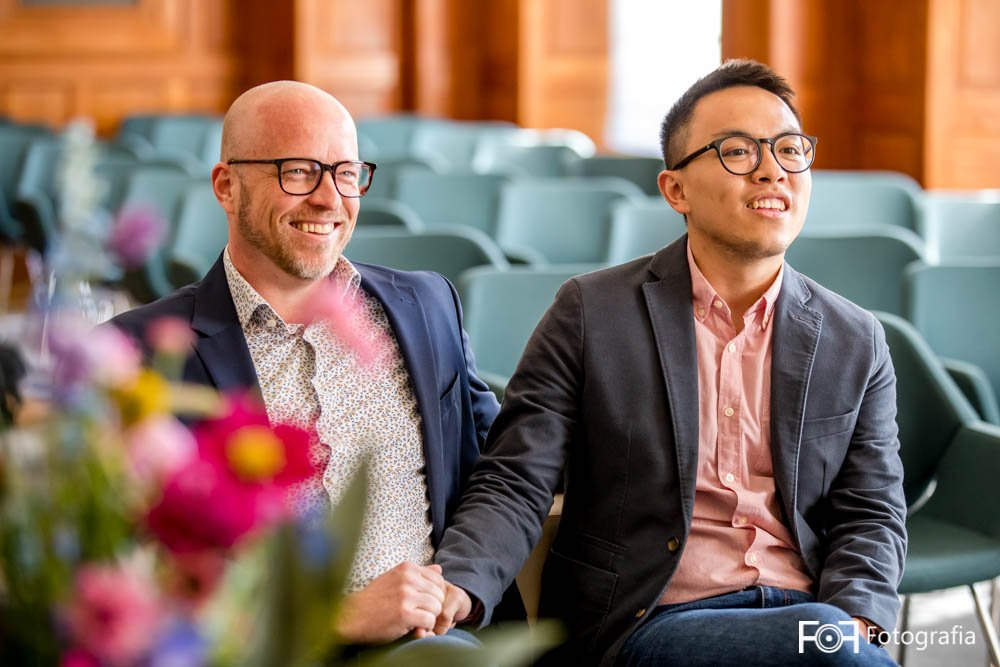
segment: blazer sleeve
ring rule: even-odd
[[[485,452],[475,467],[459,507],[435,557],[448,581],[463,588],[481,601],[485,612],[481,624],[487,624],[502,594],[522,566],[540,537],[577,423],[583,329],[582,309],[578,285],[572,280],[562,288],[530,338],[518,366],[506,389],[504,404],[489,435]]]
[[[863,396],[855,429],[843,464],[828,493],[830,525],[826,537],[826,554],[818,586],[817,600],[835,605],[853,616],[865,617],[887,631],[895,627],[900,604],[896,589],[901,579],[906,550],[906,506],[902,488],[903,469],[899,453],[898,428],[896,424],[896,380],[883,328],[872,316],[873,329],[871,339],[874,347],[873,364]]]

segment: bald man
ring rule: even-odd
[[[335,98],[314,86],[282,80],[249,89],[232,104],[224,120],[221,161],[211,171],[213,190],[228,219],[228,245],[203,279],[153,303],[120,315],[111,322],[143,342],[147,324],[167,315],[184,319],[196,334],[194,349],[184,368],[183,379],[227,392],[260,391],[270,422],[296,424],[312,433],[311,454],[326,472],[296,491],[296,501],[304,511],[325,511],[338,500],[363,460],[370,464],[369,508],[336,631],[345,642],[364,645],[431,635],[449,589],[432,557],[499,406],[476,372],[456,292],[444,277],[429,272],[407,272],[350,262],[343,254],[356,224],[361,199],[372,182],[375,165],[359,160],[356,130],[350,114]],[[317,303],[331,287],[357,296],[367,316],[388,342],[385,362],[362,370],[356,355],[338,338],[330,321],[313,319]]]

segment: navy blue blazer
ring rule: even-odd
[[[380,301],[388,317],[408,369],[422,419],[425,464],[432,525],[432,542],[436,548],[499,408],[496,398],[476,373],[474,358],[462,326],[462,312],[456,291],[444,277],[430,272],[404,272],[378,266],[354,263],[361,276],[361,288]],[[154,302],[119,315],[110,322],[143,343],[146,325],[161,316],[173,316],[189,322],[197,338],[183,371],[183,380],[205,385],[224,391],[259,389],[258,380],[228,286],[221,256],[202,280]]]
[[[540,615],[562,618],[569,634],[568,648],[580,662],[613,665],[625,639],[650,615],[674,574],[691,529],[699,446],[699,390],[686,235],[652,256],[577,277],[566,283],[532,335],[506,391],[504,403],[466,493],[436,555],[447,579],[479,597],[487,614],[536,543],[555,488],[565,468],[565,493],[561,521],[543,570]],[[787,267],[773,316],[771,384],[771,450],[778,504],[815,583],[816,598],[891,630],[899,608],[897,592],[905,554],[905,509],[896,422],[895,379],[884,332],[873,315]]]

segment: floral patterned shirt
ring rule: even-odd
[[[246,281],[233,265],[227,248],[223,257],[229,288],[255,367],[269,420],[301,427],[312,433],[310,455],[325,471],[321,479],[310,480],[294,490],[296,504],[306,512],[328,511],[331,503],[337,504],[362,462],[369,461],[368,494],[362,533],[347,585],[348,592],[359,591],[384,572],[406,559],[422,566],[431,563],[433,551],[420,415],[407,369],[381,302],[361,290],[359,272],[342,256],[329,277],[362,300],[358,315],[369,320],[368,332],[390,342],[376,361],[363,368],[354,353],[336,336],[327,320],[316,320],[306,325],[285,323],[261,295]]]

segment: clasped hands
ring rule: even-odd
[[[349,594],[343,600],[334,624],[334,630],[343,641],[356,644],[379,644],[393,641],[411,633],[414,638],[445,634],[459,622],[468,617],[472,606],[470,597],[464,590],[445,581],[440,565],[420,566],[408,561],[404,561],[376,578],[363,590]]]

